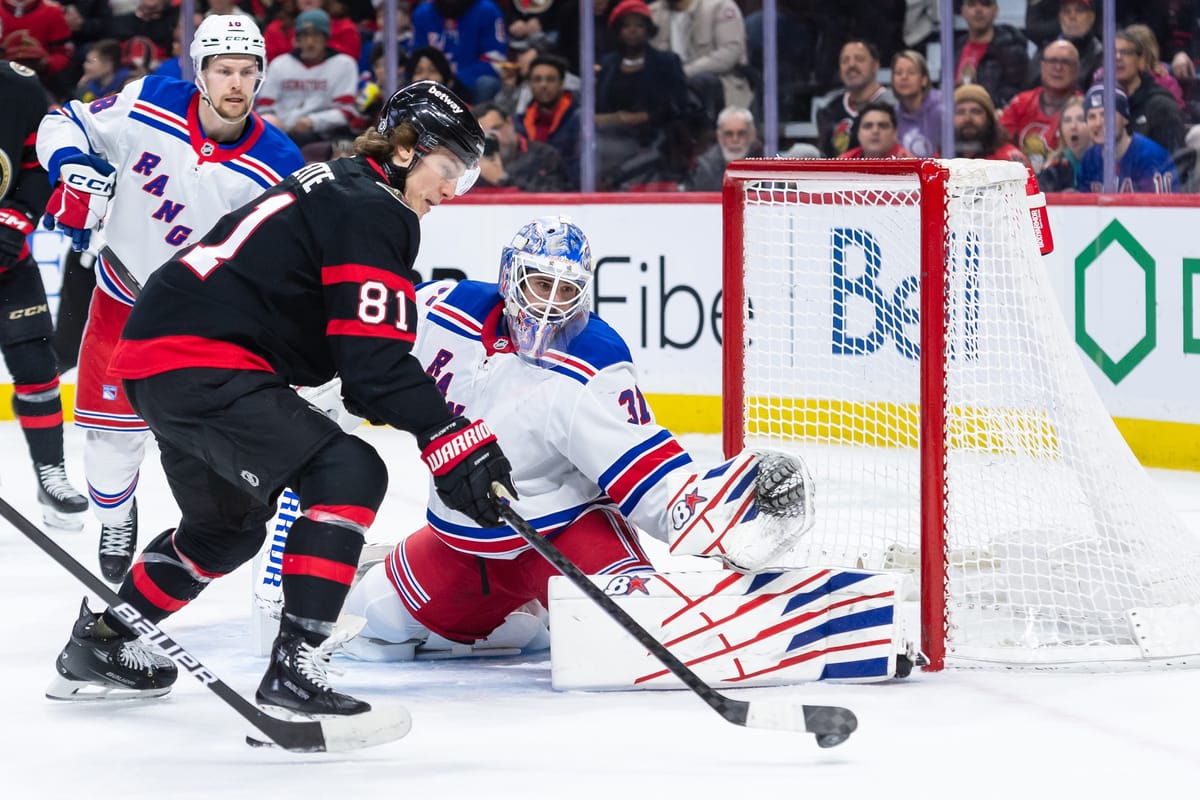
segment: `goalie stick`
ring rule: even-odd
[[[182,668],[207,687],[235,711],[278,746],[294,752],[342,752],[389,742],[404,737],[411,728],[411,717],[404,708],[375,709],[353,716],[307,721],[278,719],[262,711],[222,681],[194,656],[117,595],[110,587],[90,572],[49,537],[0,497],[0,515],[99,597],[132,629],[145,636]]]
[[[556,568],[680,680],[727,721],[745,727],[814,733],[819,747],[828,748],[843,743],[857,728],[857,718],[849,709],[833,706],[771,706],[728,698],[712,688],[665,647],[597,586],[549,540],[542,536],[509,504],[512,499],[501,483],[495,482],[492,486],[497,511],[533,548]]]

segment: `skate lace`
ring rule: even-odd
[[[341,676],[343,671],[329,665],[332,654],[343,646],[355,633],[335,630],[333,634],[318,646],[301,643],[297,650],[295,665],[298,672],[321,691],[334,691],[328,680],[328,675]]]
[[[117,651],[117,658],[121,665],[132,669],[143,670],[160,666],[159,662],[152,652],[137,641],[124,643]]]
[[[64,500],[75,497],[79,493],[70,485],[63,463],[57,464],[37,464],[37,471],[40,483],[43,489],[56,500]]]
[[[124,521],[115,525],[102,525],[101,530],[99,554],[119,557],[126,556],[131,549],[133,534],[133,521],[132,515]]]

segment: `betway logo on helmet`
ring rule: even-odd
[[[444,102],[454,113],[462,113],[463,109],[456,103],[452,97],[445,92],[440,90],[436,85],[429,88],[428,93]]]

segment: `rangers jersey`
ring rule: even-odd
[[[375,162],[359,156],[310,164],[242,208],[222,218],[207,235],[154,273],[131,313],[111,362],[111,371],[125,378],[141,378],[179,368],[211,368],[269,371],[295,386],[319,386],[339,374],[346,406],[360,416],[418,434],[451,421],[442,398],[411,353],[417,323],[412,268],[419,245],[418,219]]]
[[[596,503],[613,503],[636,525],[665,541],[668,528],[668,475],[692,462],[670,431],[657,424],[639,388],[628,347],[618,334],[595,315],[564,350],[549,350],[538,366],[518,357],[504,330],[501,297],[495,284],[468,281],[424,283],[416,291],[420,317],[415,353],[446,399],[452,413],[486,420],[513,467],[512,477],[521,498],[514,507],[543,535],[554,536]],[[513,558],[529,546],[511,527],[483,528],[443,504],[435,491],[430,491],[427,518],[433,530],[452,548],[486,557]]]
[[[221,216],[249,201],[303,165],[302,155],[288,137],[252,114],[240,139],[225,145],[207,138],[199,123],[200,92],[194,84],[153,75],[127,85],[120,93],[90,102],[71,101],[41,122],[36,151],[52,182],[57,182],[62,159],[77,152],[90,153],[108,161],[116,170],[115,189],[103,230],[109,247],[142,286],[153,272],[182,248],[204,235]],[[97,261],[97,283],[103,291],[126,304],[132,304],[136,294],[119,277],[103,257]]]

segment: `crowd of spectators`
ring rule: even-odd
[[[1200,135],[1200,0],[1112,0],[1118,29],[1112,42],[1101,41],[1099,0],[1025,0],[963,0],[956,0],[952,58],[941,57],[937,0],[777,0],[778,85],[775,89],[780,116],[813,136],[779,142],[783,153],[814,152],[825,159],[948,156],[1013,159],[1031,165],[1048,191],[1098,191],[1104,100],[1092,88],[1101,80],[1105,47],[1112,47],[1118,93],[1115,104],[1118,190],[1146,192],[1192,191],[1200,182],[1196,167]],[[385,34],[382,0],[198,0],[196,23],[207,13],[254,16],[265,36],[270,67],[255,110],[290,135],[313,161],[348,152],[348,142],[373,122],[390,76],[400,85],[426,78],[439,79],[469,100],[490,136],[484,185],[491,191],[574,191],[580,187],[581,140],[579,2],[571,0],[398,0],[395,30]],[[762,155],[764,21],[761,0],[594,0],[596,182],[598,190],[713,190],[725,164],[733,158]],[[35,69],[53,101],[102,98],[148,73],[180,74],[185,55],[178,0],[0,0],[0,56]],[[946,92],[954,97],[955,152],[944,152],[941,123]],[[388,65],[387,36],[396,40],[400,63]]]

